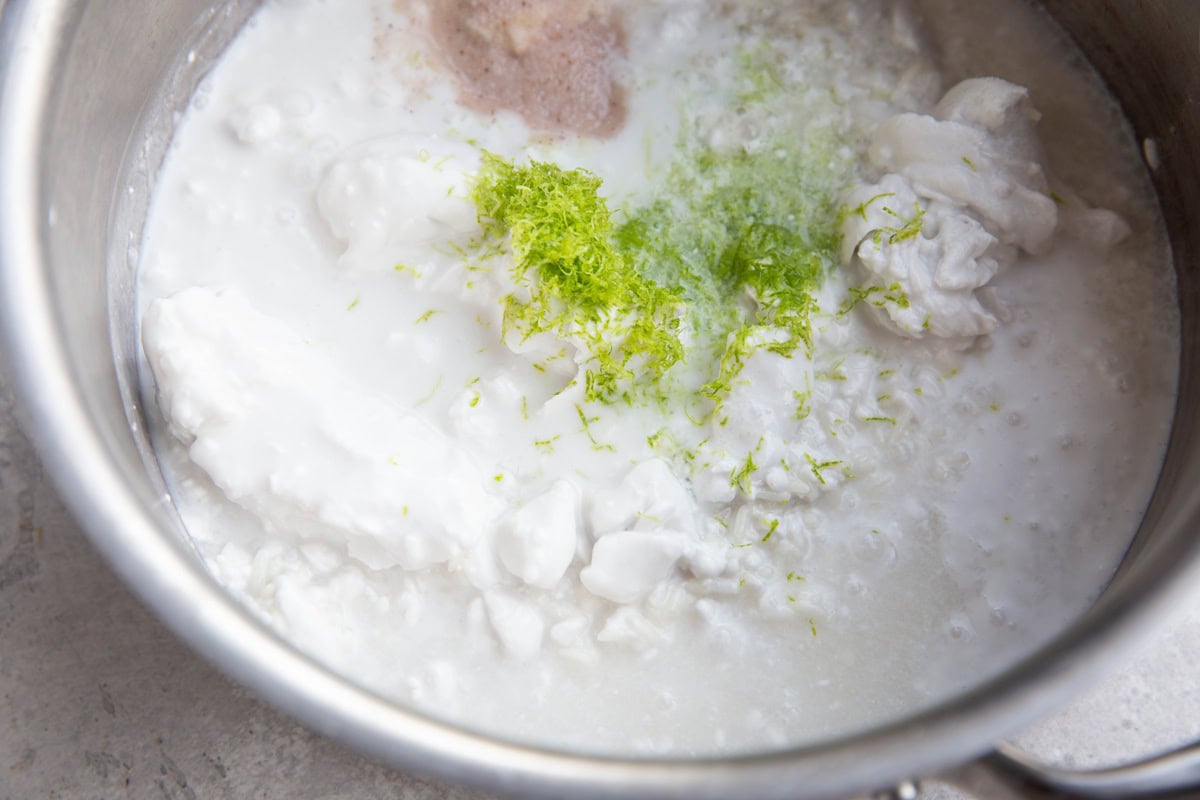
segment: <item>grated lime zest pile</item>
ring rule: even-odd
[[[701,357],[720,364],[699,391],[718,404],[732,389],[744,363],[760,348],[788,358],[800,347],[810,356],[813,342],[812,317],[820,310],[815,297],[828,272],[836,266],[840,241],[834,197],[833,160],[827,142],[782,140],[754,151],[723,155],[706,148],[692,159],[681,159],[668,175],[661,199],[633,212],[617,232],[618,242],[631,253],[640,270],[664,284],[682,287],[687,319]]]
[[[510,241],[514,280],[530,293],[527,301],[510,294],[506,301],[504,324],[506,332],[515,331],[524,339],[548,331],[560,336],[580,335],[588,347],[590,360],[586,375],[586,393],[589,400],[612,401],[623,385],[644,374],[659,378],[684,355],[679,335],[680,294],[641,275],[614,242],[612,215],[599,191],[601,179],[583,169],[565,170],[551,163],[533,161],[521,166],[486,151],[472,193],[486,241]]]
[[[835,196],[845,179],[847,156],[831,132],[802,134],[787,126],[754,146],[723,152],[695,141],[682,140],[657,192],[639,206],[612,211],[601,192],[601,179],[590,172],[534,160],[520,164],[485,151],[471,194],[484,230],[482,246],[509,247],[518,291],[505,298],[504,332],[527,338],[543,333],[580,338],[589,359],[584,365],[587,400],[606,402],[650,397],[661,402],[682,394],[709,399],[714,414],[736,384],[748,359],[762,349],[786,358],[799,350],[812,357],[813,317],[820,311],[816,296],[828,272],[837,266],[841,234]],[[748,68],[769,60],[769,51],[744,57],[745,85],[742,102],[764,103],[784,90],[782,75]]]

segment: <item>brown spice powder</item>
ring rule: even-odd
[[[460,100],[466,105],[487,113],[508,109],[521,115],[532,128],[551,133],[569,132],[602,137],[612,135],[622,127],[625,117],[624,91],[614,76],[614,63],[623,50],[624,38],[620,23],[606,3],[565,0],[431,0],[430,27],[435,42],[460,79]]]

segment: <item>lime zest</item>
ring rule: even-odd
[[[839,460],[821,462],[808,453],[804,453],[805,459],[809,465],[811,472],[821,485],[827,485],[827,481],[822,474],[823,470],[843,465],[843,462]]]
[[[485,258],[506,254],[516,290],[502,299],[504,335],[526,340],[543,333],[574,341],[585,355],[582,365],[585,400],[592,402],[703,401],[699,425],[709,421],[735,386],[747,361],[760,350],[788,359],[799,349],[812,358],[814,314],[820,311],[815,296],[829,271],[837,267],[842,236],[834,200],[850,161],[834,133],[811,134],[799,140],[790,131],[773,136],[762,148],[724,153],[685,137],[659,191],[644,205],[612,211],[601,191],[601,179],[589,171],[533,160],[520,164],[484,150],[470,193],[483,233],[471,246]],[[743,76],[754,91],[778,92],[779,75],[756,75],[747,66],[761,54],[744,54]],[[699,392],[691,379],[673,379],[671,369],[682,362],[701,372]],[[906,226],[898,224],[896,236],[909,236]]]
[[[744,494],[750,494],[752,488],[751,479],[751,475],[759,468],[754,460],[754,453],[752,452],[747,454],[745,461],[731,471],[730,478],[730,482],[732,487],[737,489]]]
[[[875,202],[895,196],[895,192],[883,192],[875,195],[855,207],[843,206],[839,209],[837,222],[839,229],[843,225],[846,219],[851,216],[858,216],[864,221],[869,221],[868,210]]]
[[[894,245],[917,237],[923,232],[924,220],[927,210],[918,202],[914,202],[914,216],[910,218],[905,218],[888,206],[883,207],[884,211],[898,220],[902,224],[898,226],[885,226],[876,230],[873,235],[873,241],[878,246],[886,235],[887,244]]]
[[[576,403],[575,407],[582,426],[580,431],[586,434],[594,450],[603,451],[616,452],[616,448],[611,444],[598,442],[590,428],[591,423],[599,421],[601,417],[588,417],[580,405]]]
[[[508,241],[512,252],[512,275],[518,286],[528,292],[528,301],[511,294],[504,299],[504,333],[516,333],[523,341],[546,331],[560,337],[579,336],[587,346],[590,358],[586,365],[585,388],[588,401],[610,401],[618,396],[620,384],[634,381],[643,372],[657,379],[684,356],[679,334],[679,294],[642,276],[614,243],[612,215],[599,191],[601,180],[585,169],[565,170],[553,163],[532,161],[523,166],[486,151],[482,155],[482,165],[471,192],[484,233],[484,243]]]
[[[738,101],[742,106],[764,104],[785,87],[785,80],[780,65],[780,59],[768,41],[760,41],[753,47],[742,47],[737,54],[738,76],[743,85],[736,95]]]
[[[848,287],[849,298],[839,307],[838,316],[843,317],[848,314],[862,302],[867,302],[871,305],[882,308],[890,303],[901,309],[906,309],[910,307],[911,303],[901,284],[896,281],[886,287],[876,285],[852,287]]]
[[[796,407],[793,413],[793,419],[798,420],[802,420],[806,419],[810,416],[812,409],[811,397],[812,393],[810,389],[803,391],[793,391],[793,399],[796,403]]]
[[[440,374],[428,392],[422,397],[414,403],[413,407],[417,408],[423,405],[433,398],[440,388],[444,377],[444,376]]]
[[[556,435],[548,439],[534,440],[534,447],[545,453],[550,454],[554,453],[554,443],[560,438],[560,435]]]

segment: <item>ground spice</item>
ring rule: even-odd
[[[552,132],[568,132],[601,137],[612,135],[622,127],[626,115],[624,92],[613,72],[625,44],[620,20],[604,2],[563,2],[559,0],[434,0],[430,20],[433,38],[460,80],[460,100],[466,105],[488,113],[506,109],[520,114],[532,128]]]

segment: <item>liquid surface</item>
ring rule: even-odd
[[[1178,334],[1173,286],[1160,220],[1127,130],[1112,102],[1043,20],[1017,3],[996,4],[985,21],[941,0],[906,6],[863,2],[751,3],[509,4],[529,12],[469,16],[458,4],[268,2],[194,97],[155,190],[140,271],[147,386],[162,412],[155,445],[184,522],[215,577],[291,642],[364,685],[428,713],[499,735],[600,752],[714,753],[818,741],[906,714],[1001,671],[1069,624],[1105,586],[1137,526],[1162,458],[1175,391]],[[548,110],[547,65],[573,56],[591,95]],[[969,47],[982,23],[1006,47]],[[484,42],[480,56],[448,52],[469,39]]]

